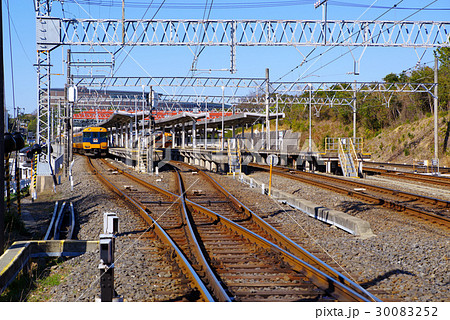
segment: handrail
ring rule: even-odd
[[[359,169],[359,162],[360,162],[357,155],[354,144],[352,139],[348,139],[350,140],[350,149],[351,153],[355,168],[355,170],[358,174],[362,174]]]
[[[339,148],[338,146],[339,158],[340,158],[342,163],[341,167],[343,171],[343,175],[346,176],[348,176],[347,163],[347,157],[346,159],[344,148],[341,141],[341,138],[338,138]]]

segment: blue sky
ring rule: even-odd
[[[313,48],[275,47],[238,47],[236,60],[238,72],[233,75],[228,72],[219,72],[199,74],[199,76],[242,77],[264,77],[265,69],[269,67],[272,81],[284,76],[283,81],[294,81],[301,77],[301,81],[380,81],[387,74],[391,72],[397,73],[415,66],[419,58],[431,66],[433,59],[433,50],[413,49],[368,48],[363,54],[362,48],[356,49],[351,55],[348,48],[334,48],[319,58],[313,59],[302,67],[296,68],[304,57]],[[160,19],[201,19],[209,15],[209,19],[275,19],[320,20],[322,16],[322,9],[314,9],[314,0],[282,1],[255,0],[249,1],[217,0],[213,1],[191,0],[166,0],[160,10],[156,12],[162,0],[155,0],[145,15],[149,0],[126,0],[126,19],[149,19],[153,17]],[[26,114],[36,110],[37,91],[36,87],[37,77],[34,65],[36,63],[35,16],[33,0],[3,0],[3,20],[6,106],[11,115],[13,111],[13,98],[12,79],[14,76],[14,97],[15,105],[25,109]],[[360,1],[352,0],[340,1],[328,0],[328,20],[372,20],[383,14],[379,20],[402,20],[426,5],[432,3],[428,8],[433,10],[423,10],[407,19],[415,21],[449,21],[450,3],[446,0],[364,0]],[[192,75],[189,71],[194,57],[188,47],[135,47],[123,63],[124,53],[119,56],[116,65],[122,65],[116,75],[129,76],[181,76]],[[63,8],[58,0],[53,2],[52,16],[71,18],[107,18],[120,19],[122,14],[119,6],[105,6],[111,4],[120,4],[121,0],[65,0]],[[229,48],[208,47],[199,57],[198,68],[229,68]],[[52,53],[52,87],[63,87],[66,80],[63,58],[67,48],[56,48]],[[361,58],[360,75],[352,75],[354,61]],[[315,56],[327,50],[327,48],[318,48],[311,56]],[[166,93],[177,93],[179,89],[165,88]],[[398,2],[398,9],[387,10]],[[327,64],[340,55],[344,55],[333,63]],[[12,19],[8,21],[8,6]],[[12,58],[13,77],[11,71],[11,50]],[[196,94],[208,94],[197,90]],[[205,12],[205,3],[209,6]],[[213,5],[209,12],[211,1]]]

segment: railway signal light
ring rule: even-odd
[[[42,151],[42,147],[38,144],[34,144],[31,148],[27,153],[27,157],[32,160],[35,154],[40,154]]]
[[[4,152],[7,154],[11,153],[12,151],[16,150],[16,143],[14,138],[12,134],[10,133],[5,133],[4,136]]]
[[[15,151],[18,151],[25,147],[25,143],[22,134],[19,132],[15,132],[13,135],[14,141],[15,139],[16,146]]]

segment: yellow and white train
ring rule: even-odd
[[[87,127],[80,132],[73,134],[73,151],[77,153],[84,154],[92,156],[106,156],[108,152],[108,133],[106,128],[100,127]]]

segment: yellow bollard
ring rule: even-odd
[[[270,163],[270,168],[269,183],[269,189],[268,194],[269,196],[271,195],[271,191],[272,175],[272,160]]]
[[[36,188],[37,180],[37,165],[38,155],[36,152],[34,156],[34,161],[32,165],[33,169],[33,188],[32,199],[35,200],[37,199],[37,186]]]

